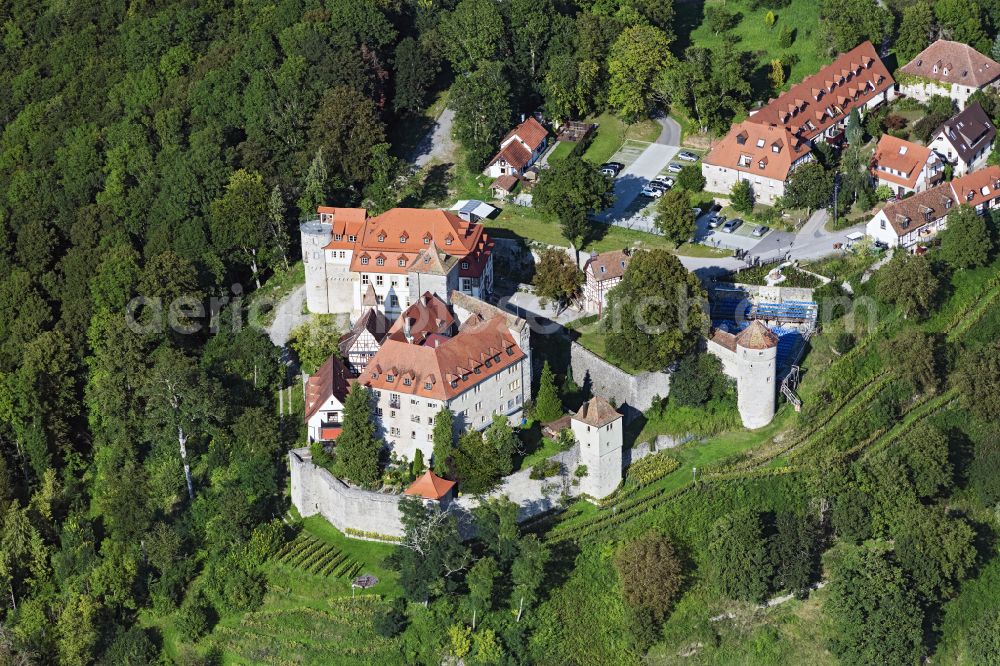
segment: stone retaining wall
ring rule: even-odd
[[[576,342],[571,342],[571,364],[574,381],[581,386],[588,386],[592,394],[599,396],[617,405],[628,420],[649,409],[657,395],[663,399],[669,394],[670,384],[670,374],[662,372],[645,372],[638,375],[633,375],[603,359]]]
[[[400,537],[404,534],[398,506],[401,496],[364,490],[349,486],[325,469],[312,463],[309,449],[302,448],[289,451],[292,502],[303,518],[319,513],[342,533],[350,529],[393,537]]]

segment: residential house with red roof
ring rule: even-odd
[[[490,159],[483,173],[495,179],[494,186],[507,185],[507,190],[512,189],[508,176],[522,177],[527,169],[531,167],[544,151],[548,141],[548,131],[535,117],[529,117],[508,133],[501,142],[499,151]]]
[[[584,266],[585,281],[583,287],[584,307],[589,312],[601,314],[606,303],[607,293],[622,280],[630,259],[631,252],[627,250],[616,250],[599,254],[593,253]]]
[[[701,163],[709,191],[728,193],[737,181],[750,182],[758,201],[772,205],[784,192],[784,185],[791,170],[812,159],[811,149],[815,142],[841,142],[847,118],[855,108],[864,113],[894,97],[895,82],[871,43],[867,41],[836,58],[833,62],[751,113],[744,122],[734,125],[726,136],[715,144]]]
[[[300,225],[303,261],[305,265],[307,307],[313,313],[345,313],[357,318],[369,305],[377,308],[393,321],[426,290],[446,294],[454,289],[478,298],[491,294],[493,284],[492,240],[479,223],[465,220],[451,212],[439,210],[396,208],[377,216],[368,216],[364,209],[318,207],[318,218]]]
[[[938,232],[946,227],[948,212],[960,205],[968,205],[981,215],[1000,206],[1000,166],[991,166],[937,185],[924,191],[888,204],[875,215],[866,226],[866,235],[891,247],[913,248],[920,243],[931,240]]]
[[[909,193],[920,192],[940,182],[943,178],[944,163],[934,151],[927,147],[901,139],[887,133],[882,135],[873,154],[871,165],[872,175],[878,185],[887,185],[897,197],[901,197]]]
[[[341,432],[344,406],[350,387],[349,373],[347,367],[339,357],[331,356],[305,383],[305,419],[309,441],[335,441]]]
[[[964,43],[938,39],[897,71],[900,93],[922,102],[926,102],[935,95],[942,95],[955,101],[960,110],[964,109],[970,96],[975,92],[987,88],[996,88],[1000,83],[1000,64]]]

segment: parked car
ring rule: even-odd
[[[670,189],[668,186],[661,182],[654,180],[647,183],[647,187],[660,190],[662,193]]]
[[[695,218],[696,218],[700,217],[702,213],[702,209],[699,207],[693,207],[692,210],[694,214]]]
[[[736,218],[726,221],[722,226],[721,231],[725,233],[732,233],[743,224],[743,220]]]
[[[765,235],[769,231],[769,227],[762,225],[757,225],[752,231],[752,235],[756,237],[761,237]]]
[[[688,151],[681,151],[677,156],[679,159],[692,162],[696,161],[700,158],[697,155]]]
[[[658,176],[651,182],[659,183],[663,185],[668,189],[674,186],[675,180],[672,178],[664,176]]]
[[[667,166],[667,170],[672,173],[680,173],[683,167],[678,163],[672,162]]]
[[[601,165],[600,169],[602,173],[615,177],[619,174],[624,167],[623,163],[615,162],[608,162]]]
[[[619,162],[607,162],[601,165],[603,167],[609,167],[615,169],[619,171],[624,168],[624,164]]]
[[[715,214],[709,217],[708,227],[714,229],[724,223],[726,219],[726,215]]]
[[[600,172],[604,175],[614,178],[618,175],[618,170],[611,167],[604,166],[600,168]]]
[[[663,195],[663,190],[646,185],[641,191],[640,194],[643,196],[653,198],[658,198]]]

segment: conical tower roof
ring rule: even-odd
[[[778,343],[778,336],[768,329],[766,325],[759,320],[753,320],[750,325],[736,336],[736,343],[738,347],[742,347],[747,349],[760,350],[776,347]]]

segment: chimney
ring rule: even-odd
[[[522,113],[520,117],[522,123],[525,122],[526,118],[525,114]]]
[[[411,318],[407,316],[404,320],[404,329],[403,327],[404,336],[408,343],[412,344],[413,338],[411,331]]]

